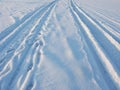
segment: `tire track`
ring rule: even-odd
[[[22,79],[26,78],[24,81],[24,82],[21,86],[20,90],[24,90],[22,89],[26,90],[30,90],[28,89],[36,90],[34,89],[36,85],[35,82],[36,84],[36,82],[34,78],[35,72],[38,67],[39,67],[40,63],[40,57],[42,53],[42,50],[45,45],[43,37],[44,36],[44,32],[43,35],[42,33],[40,38],[42,39],[40,41],[39,39],[35,46],[39,46],[38,47],[36,50],[32,60],[33,64],[30,62],[28,66],[27,70],[29,74],[25,75],[27,76]],[[52,7],[51,7],[50,11],[51,10],[49,14],[49,16],[46,16],[48,20],[45,20],[45,25],[47,25],[53,11],[56,6],[56,4]],[[31,67],[32,66],[34,67]]]
[[[120,28],[120,23],[117,21],[101,13],[100,12],[91,10],[87,8],[89,10],[94,14],[108,23],[111,23],[111,26],[113,24],[119,26]]]
[[[39,8],[38,8],[35,10],[31,12],[26,15],[20,20],[19,20],[15,23],[0,33],[0,42],[2,40],[11,33],[14,31],[12,30],[14,30],[18,27],[28,19],[31,17],[33,16],[31,15],[35,15],[33,14],[39,10],[39,9],[43,7],[43,6]]]
[[[94,14],[98,17],[100,18],[99,21],[96,22],[99,22],[103,28],[105,28],[105,30],[107,30],[107,32],[116,38],[117,37],[119,39],[120,38],[120,35],[119,32],[115,31],[115,29],[111,28],[109,25],[111,25],[111,26],[115,26],[119,28],[120,25],[119,22],[116,22],[116,21],[112,20],[106,16],[103,15],[97,12],[90,10]],[[118,39],[117,41],[119,41]],[[88,15],[88,14],[87,14]],[[109,20],[110,19],[110,20]],[[104,20],[104,21],[103,20]],[[113,21],[113,22],[112,22]],[[111,24],[110,24],[111,23]],[[108,25],[109,24],[109,25]],[[119,42],[120,43],[120,42]]]
[[[106,26],[108,26],[114,30],[114,32],[119,33],[120,33],[119,29],[120,27],[120,23],[116,21],[111,19],[104,15],[99,13],[100,12],[93,12],[92,10],[93,14],[94,14],[98,17],[104,20],[103,22],[106,24],[108,25]]]
[[[99,22],[102,29],[103,27],[103,31],[104,30],[110,35],[120,44],[120,34],[115,31],[110,27],[100,22]]]
[[[101,28],[99,23],[94,19],[87,14],[81,9],[78,8],[78,12],[81,12],[82,15],[85,16],[86,20],[87,18],[89,22],[90,21],[93,27],[93,24],[95,28],[98,29],[100,30],[98,31],[101,31],[108,40],[120,51],[120,44],[111,37],[108,33],[104,32],[105,31]],[[85,21],[84,18],[83,21]],[[87,23],[86,24],[87,26]],[[89,26],[89,25],[88,24],[88,26]]]
[[[25,78],[25,79],[22,85],[21,84],[21,89],[19,90],[25,90],[23,89],[28,90],[29,90],[29,88],[35,87],[35,82],[34,77],[36,70],[38,67],[39,62],[41,55],[42,51],[41,53],[42,49],[40,48],[45,46],[43,45],[41,45],[40,42],[43,43],[43,41],[41,41],[39,42],[40,46],[39,44],[38,49],[37,47],[35,52],[37,53],[35,53],[33,58],[32,61],[33,62],[30,62],[27,68],[27,72],[28,72],[24,78]],[[40,52],[40,50],[41,50],[41,51]],[[33,90],[34,90],[34,89],[33,88]]]
[[[20,53],[19,49],[23,49],[22,48],[24,49],[24,47],[20,46],[25,43],[26,39],[30,38],[29,39],[30,39],[34,30],[34,28],[35,30],[38,25],[41,19],[42,18],[38,19],[38,20],[35,26],[31,29],[29,34],[28,35],[21,44],[18,48],[15,49],[17,49],[15,53],[15,56],[19,50]],[[29,42],[27,43],[33,43],[31,42],[33,41]],[[31,40],[29,40],[29,41],[30,41]],[[8,57],[8,59],[9,59],[9,58]]]
[[[33,83],[34,79],[33,80],[34,76],[34,75],[37,68],[37,63],[38,65],[37,61],[40,60],[41,55],[39,54],[41,54],[40,49],[40,47],[43,47],[43,45],[41,45],[39,39],[38,42],[37,40],[35,44],[33,44],[33,45],[30,49],[26,54],[27,54],[26,58],[25,58],[23,63],[22,61],[23,64],[21,64],[22,69],[20,69],[18,75],[14,78],[14,82],[13,80],[12,83],[9,88],[15,87],[13,88],[19,88],[21,90],[25,90],[24,86],[25,87],[26,86],[30,87],[31,86],[26,85],[30,83],[31,85],[31,82],[34,86],[34,81]],[[20,80],[18,83],[19,78]],[[25,62],[27,64],[24,64]],[[22,78],[19,77],[23,76],[22,77]],[[31,80],[32,78],[32,82]]]
[[[81,28],[81,32],[83,33],[85,39],[89,40],[91,41],[85,41],[90,43],[86,43],[90,45],[90,47],[88,47],[94,49],[92,50],[90,49],[95,55],[96,52],[96,56],[100,57],[97,59],[100,59],[96,62],[100,68],[99,68],[102,74],[103,74],[103,76],[106,71],[106,75],[102,77],[104,77],[106,81],[106,82],[110,88],[115,89],[120,88],[120,82],[119,84],[120,79],[114,68],[110,62],[109,61],[109,60],[104,53],[104,52],[99,45],[97,41],[96,43],[95,35],[94,37],[91,32],[92,32],[90,26],[86,25],[88,22],[86,22],[82,19],[85,18],[83,19],[87,18],[83,15],[82,11],[80,12],[77,7],[77,6],[74,5],[72,0],[71,2],[70,0],[71,4],[72,8],[71,6],[72,12],[74,14],[72,14],[74,18],[77,18],[78,20],[75,19],[76,23],[77,21],[77,24],[81,25],[78,27]],[[90,20],[88,19],[87,19],[88,21]]]
[[[19,52],[22,53],[19,55],[21,56],[17,55],[20,53],[18,52],[16,52],[16,53],[8,63],[10,63],[7,65],[12,64],[13,64],[12,68],[11,69],[7,75],[1,78],[2,79],[1,81],[5,82],[7,78],[8,80],[9,78],[9,82],[7,82],[4,88],[9,89],[7,88],[11,89],[10,88],[13,90],[12,88],[14,88],[16,90],[14,87],[15,82],[16,84],[17,77],[18,77],[21,75],[19,74],[20,70],[25,69],[20,67],[23,66],[24,66],[25,61],[27,61],[27,58],[30,53],[29,51],[31,50],[34,54],[35,56],[34,50],[36,50],[31,47],[34,46],[34,42],[35,44],[37,39],[39,37],[39,33],[37,32],[41,32],[40,31],[47,18],[51,12],[51,11],[55,4],[54,5],[55,1],[52,6],[51,4],[51,6],[47,12],[46,11],[42,17],[41,17],[40,21],[36,26],[34,31],[31,36],[30,36],[26,39],[23,51]],[[30,71],[31,70],[33,66],[35,67],[36,65],[33,65],[32,67],[32,61],[31,63],[28,67],[27,71]],[[36,57],[37,60],[36,61],[37,63],[36,64],[39,62],[39,57]],[[16,60],[17,60],[16,57],[19,59],[17,62],[13,61]],[[40,52],[36,54],[37,56],[40,55]],[[38,43],[41,45],[42,45],[43,42]],[[28,84],[28,88],[30,87]],[[37,47],[38,45],[37,43],[37,46],[35,45]],[[35,68],[34,71],[36,70]],[[19,58],[17,57],[19,56]],[[34,62],[34,59],[33,60]]]
[[[25,31],[32,27],[30,24],[31,24],[35,23],[33,22],[36,21],[39,16],[37,16],[44,12],[44,10],[47,10],[47,7],[48,7],[53,3],[55,2],[51,2],[51,3],[47,5],[47,6],[42,8],[43,9],[40,9],[36,12],[29,18],[22,23],[16,28],[14,28],[16,29],[11,32],[13,33],[10,33],[7,37],[6,35],[5,39],[3,39],[0,43],[0,52],[2,52],[6,46],[8,46],[9,43],[12,43],[10,42],[14,40],[14,38],[18,38],[18,36],[16,36],[22,32],[24,33]],[[28,29],[24,30],[23,29],[27,27]],[[21,35],[22,35],[22,34],[21,33]],[[31,26],[31,27],[30,27],[30,26]]]
[[[84,45],[86,53],[86,54],[89,58],[90,61],[89,62],[92,67],[92,70],[93,68],[95,75],[94,73],[94,77],[96,81],[103,90],[102,86],[103,88],[103,86],[106,87],[105,85],[107,84],[103,82],[104,81],[104,79],[103,75],[102,75],[104,72],[105,72],[104,69],[101,67],[103,67],[101,63],[102,62],[96,61],[94,61],[94,59],[98,59],[97,55],[96,54],[96,53],[92,47],[91,43],[89,39],[86,35],[83,28],[80,26],[79,27],[80,24],[78,19],[79,18],[75,16],[75,12],[74,14],[71,7],[70,10],[70,11],[76,23],[76,26],[80,29],[78,31],[79,35],[83,37],[83,42],[85,46]],[[97,68],[98,67],[99,68],[102,68],[101,70],[103,71],[101,71],[102,73],[102,74],[100,73],[99,72]],[[97,75],[101,75],[99,77],[101,78],[102,81],[103,79],[102,83],[97,76]],[[97,67],[96,66],[95,68],[95,63],[99,64],[97,66]],[[97,74],[98,72],[99,74]],[[108,90],[107,88],[106,90]]]
[[[101,29],[103,32],[105,31],[108,35],[111,36],[115,41],[118,42],[118,44],[120,44],[120,34],[115,31],[112,30],[110,27],[107,28],[108,27],[93,18],[93,17],[92,17],[88,14],[83,9],[81,9],[83,13],[84,12],[84,14],[86,14],[88,18],[90,18],[92,22],[95,23],[95,25],[97,26],[97,24],[99,29]],[[120,47],[120,45],[118,45]],[[105,30],[103,31],[103,30]],[[111,39],[111,40],[113,40]],[[109,28],[109,29],[108,28]]]
[[[40,20],[40,19],[38,19],[39,18],[41,17],[41,14],[44,12],[44,10],[47,10],[47,9],[50,5],[52,5],[54,2],[51,3],[49,5],[43,8],[42,11],[41,11],[41,8],[40,11],[38,12],[38,13],[35,14],[35,16],[32,17],[35,17],[36,16],[36,21],[34,21],[34,24],[33,24],[34,26],[33,27],[31,26],[32,29],[29,30],[29,29],[26,29],[26,28],[28,28],[28,27],[26,27],[26,24],[28,24],[28,22],[26,22],[26,24],[24,25],[25,27],[24,28],[25,28],[25,30],[24,29],[22,30],[21,29],[18,29],[18,31],[19,33],[17,33],[16,32],[13,34],[12,38],[11,37],[10,38],[8,38],[8,40],[5,43],[7,43],[7,44],[4,51],[0,53],[1,58],[0,58],[0,70],[2,70],[5,65],[8,61],[11,58],[17,48],[17,49],[20,44],[21,44],[21,41],[23,41],[25,38],[28,38],[26,37],[27,35],[30,32],[30,33],[33,33],[34,30]],[[16,34],[20,34],[18,36]],[[37,17],[36,15],[38,15]],[[30,19],[31,21],[32,19]],[[2,46],[4,46],[4,44]],[[41,12],[39,13],[39,12]],[[23,35],[21,36],[21,35]],[[34,18],[33,18],[34,19]],[[37,20],[38,19],[38,20]],[[36,23],[37,23],[37,24]],[[29,25],[28,25],[29,26]],[[22,32],[23,31],[23,32]],[[21,32],[21,33],[20,32]]]
[[[74,9],[78,14],[79,17],[81,17],[81,19],[86,25],[88,27],[95,38],[98,43],[99,41],[99,44],[101,48],[104,52],[104,54],[106,54],[109,59],[110,63],[111,61],[118,74],[120,74],[119,72],[120,72],[119,68],[120,68],[119,60],[120,56],[119,58],[120,54],[120,51],[116,48],[113,46],[117,44],[114,44],[114,43],[110,41],[111,37],[105,35],[109,35],[103,32],[101,31],[103,30],[99,30],[102,28],[99,28],[99,26],[97,24],[93,24],[96,22],[92,21],[91,23],[92,18],[90,21],[89,19],[91,18],[87,19],[89,18],[83,15],[85,15],[84,12],[77,10],[77,8],[74,8]],[[120,47],[119,46],[120,44],[118,43],[117,45],[119,49]],[[95,26],[97,25],[98,27]],[[109,37],[109,41],[108,39]]]

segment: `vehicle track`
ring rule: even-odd
[[[32,18],[30,18],[31,22],[26,22],[25,25],[23,23],[23,27],[25,28],[21,28],[19,29],[14,33],[13,34],[10,38],[9,38],[1,45],[0,46],[2,50],[1,49],[0,53],[1,51],[0,56],[1,57],[0,60],[1,64],[0,62],[0,69],[3,69],[1,67],[3,67],[6,63],[7,61],[8,63],[8,59],[11,58],[12,54],[16,53],[15,52],[15,51],[21,43],[21,42],[27,38],[28,37],[26,37],[28,33],[34,33],[32,32],[36,30],[34,30],[41,18],[40,18],[42,14],[44,11],[45,10],[46,11],[49,6],[53,4],[54,3],[50,3],[47,7],[44,7],[41,11],[41,8],[39,12],[35,14],[35,17],[34,15],[32,20]]]
[[[118,31],[114,31],[113,27],[110,27],[111,23],[118,23],[110,19],[110,24],[108,18],[104,17],[106,23],[103,23],[96,19],[82,8],[77,5],[73,0],[56,0],[40,7],[33,11],[28,14],[22,19],[6,29],[6,30],[0,33],[0,90],[42,90],[50,89],[53,90],[62,90],[60,89],[67,90],[84,90],[88,89],[107,90],[120,90],[120,69],[119,71],[120,65],[120,41],[119,37],[120,35]]]
[[[100,35],[100,30],[98,27],[97,29],[95,25],[94,27],[93,21],[90,20],[91,18],[85,15],[85,13],[81,10],[83,9],[78,10],[78,7],[74,4],[72,0],[70,1],[71,5],[71,11],[76,23],[81,26],[78,27],[80,28],[80,32],[82,32],[84,36],[84,39],[88,40],[86,41],[89,46],[90,50],[95,54],[96,53],[98,54],[95,56],[99,56],[99,59],[97,61],[98,66],[101,66],[98,68],[102,70],[101,71],[103,74],[103,76],[105,71],[106,73],[106,75],[102,77],[106,78],[105,79],[107,83],[107,84],[111,84],[107,86],[112,86],[110,87],[114,89],[117,88],[115,89],[119,88],[120,84],[119,81],[120,79],[118,74],[117,72],[116,74],[116,69],[118,73],[120,71],[118,70],[119,66],[119,65],[116,64],[120,61],[116,59],[118,58],[115,58],[115,57],[111,60],[117,60],[117,62],[114,62],[114,65],[111,64],[109,58],[107,57],[111,55],[106,56],[106,55],[105,51],[107,50],[105,48],[103,49],[100,48],[102,48],[101,45],[102,44],[104,45],[102,46],[105,47],[105,44],[106,43],[107,46],[109,44],[105,42],[104,41],[104,43],[101,43],[102,42],[103,42],[103,40],[101,41],[97,40],[100,39],[102,39],[103,36],[104,37],[104,34],[102,32],[101,35],[102,37],[100,37],[96,36],[98,35],[97,33],[99,32]],[[119,56],[119,51],[116,50],[118,54]],[[107,40],[105,40],[105,37],[104,39],[105,41],[109,41]],[[111,70],[109,69],[110,67],[111,69]],[[110,80],[111,82],[111,83],[109,82]],[[109,54],[108,51],[107,53]],[[105,50],[104,52],[103,50],[104,50]],[[117,67],[115,67],[116,65]],[[114,75],[113,73],[114,71]],[[78,19],[75,19],[76,18]]]
[[[39,63],[40,57],[39,55],[41,55],[41,50],[44,44],[40,37],[41,37],[41,31],[42,27],[49,17],[49,16],[51,13],[51,12],[55,6],[56,1],[55,1],[51,3],[46,7],[42,9],[44,10],[40,10],[41,13],[37,13],[35,16],[32,16],[36,18],[35,21],[34,20],[34,18],[30,18],[30,19],[33,23],[33,20],[35,24],[32,25],[34,26],[31,26],[30,30],[28,29],[26,33],[26,34],[22,40],[21,39],[19,44],[17,44],[15,43],[14,49],[16,50],[12,51],[9,51],[10,54],[11,52],[13,53],[8,55],[8,53],[5,55],[6,61],[2,61],[1,65],[0,80],[1,85],[0,87],[4,89],[5,90],[9,89],[10,90],[16,90],[18,88],[16,84],[18,84],[17,82],[20,78],[23,75],[20,86],[21,90],[27,90],[33,88],[34,84],[34,82],[33,81],[29,83],[30,80],[33,80],[34,76],[34,72],[35,72],[37,68],[37,64]],[[13,43],[10,44],[13,44],[17,40],[22,37],[24,36],[22,35],[21,37],[21,35],[18,37],[12,39]],[[32,24],[27,22],[28,23],[24,24],[26,29],[27,28],[26,25]],[[28,84],[26,88],[23,83],[24,83]],[[6,79],[9,80],[7,83],[3,83],[6,82]],[[14,33],[15,36],[17,34],[15,33]],[[16,33],[18,34],[20,34],[21,33]],[[24,28],[23,29],[24,31]]]

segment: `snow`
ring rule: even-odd
[[[120,0],[59,0],[33,0],[1,0],[0,3],[0,90],[120,90],[120,36],[120,13],[119,7]]]

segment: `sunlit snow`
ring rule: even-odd
[[[0,90],[120,90],[120,0],[0,0]]]

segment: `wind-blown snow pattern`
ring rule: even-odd
[[[120,90],[120,20],[118,20],[119,16],[113,17],[110,15],[107,16],[104,11],[97,11],[88,5],[84,6],[86,4],[80,4],[82,0],[45,0],[41,1],[37,0],[33,2],[34,1],[30,1],[24,0],[24,4],[22,5],[21,9],[12,7],[13,4],[14,7],[16,3],[22,3],[22,1],[10,0],[1,0],[0,3],[2,9],[0,9],[0,22],[2,25],[2,20],[5,20],[5,17],[9,18],[8,22],[4,22],[5,24],[4,26],[0,25],[1,26],[0,35],[0,90]],[[10,11],[4,14],[4,10]],[[11,14],[10,7],[11,7],[13,11]],[[16,13],[19,9],[21,13]],[[24,7],[24,5],[28,5],[28,7]],[[11,6],[6,6],[10,4]],[[33,7],[35,9],[30,9]],[[25,8],[29,8],[29,10]]]

